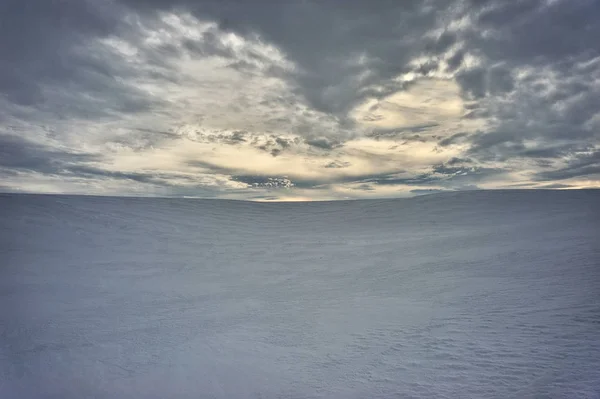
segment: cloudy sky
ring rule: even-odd
[[[5,0],[0,3],[0,191],[238,198],[260,200],[331,199],[405,196],[442,190],[600,187],[600,1],[594,0],[147,0]]]

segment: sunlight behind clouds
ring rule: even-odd
[[[368,100],[351,111],[352,118],[365,127],[370,128],[397,129],[415,127],[433,123],[443,125],[447,123],[458,123],[465,112],[464,102],[460,95],[460,89],[456,83],[451,81],[435,79],[422,79],[410,84],[406,90],[399,91],[380,100],[374,99]]]
[[[594,33],[600,31],[592,4],[542,1],[504,3],[493,0],[475,4],[464,0],[450,0],[434,8],[431,2],[379,3],[368,8],[357,2],[342,8],[337,2],[279,3],[267,6],[250,2],[236,5],[178,0],[177,5],[129,0],[110,2],[62,3],[49,11],[42,2],[21,14],[33,13],[41,28],[22,38],[22,45],[6,44],[0,87],[0,169],[3,190],[57,192],[124,193],[134,187],[137,194],[239,198],[356,198],[401,195],[415,191],[513,187],[589,187],[597,184],[600,175],[599,140],[600,57]],[[15,24],[0,25],[2,37],[20,36]],[[569,21],[578,19],[584,29],[574,32]]]

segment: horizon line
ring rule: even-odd
[[[0,196],[41,196],[74,197],[107,198],[148,199],[164,199],[197,200],[232,201],[240,202],[263,203],[306,203],[323,202],[327,203],[332,202],[367,201],[396,200],[408,200],[417,198],[451,194],[483,192],[521,192],[552,191],[556,192],[571,191],[600,191],[598,187],[570,187],[566,188],[484,188],[465,190],[446,190],[400,197],[347,198],[335,199],[293,200],[288,200],[282,199],[278,200],[223,198],[216,197],[186,196],[168,196],[154,195],[106,194],[66,193],[11,191],[0,191]]]

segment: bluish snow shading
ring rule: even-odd
[[[497,191],[440,194],[409,199],[319,203],[254,203],[216,200],[0,195],[0,398],[479,398],[600,398],[600,191]]]

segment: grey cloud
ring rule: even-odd
[[[261,201],[259,200],[268,201],[275,201],[280,200],[280,197],[275,195],[256,195],[254,196],[250,196],[249,198],[250,200]]]
[[[569,152],[567,152],[566,148],[562,147],[557,148],[555,147],[547,147],[549,148],[544,148],[528,149],[521,151],[520,154],[525,157],[536,158],[556,158],[564,155]]]
[[[343,145],[340,142],[334,141],[327,138],[313,138],[311,139],[306,139],[305,142],[310,146],[325,150],[331,150],[339,147]]]
[[[452,166],[460,164],[470,164],[474,161],[468,158],[462,158],[454,157],[452,158],[446,162],[447,165],[451,165]]]
[[[207,133],[200,129],[195,131],[179,134],[174,134],[174,137],[179,138],[185,138],[192,141],[207,143],[215,143],[229,145],[239,145],[248,142],[252,136],[246,131],[241,130],[227,131],[223,131],[223,130],[215,132]],[[254,145],[254,140],[250,142]],[[257,139],[256,135],[253,140]]]
[[[556,159],[570,154],[584,151],[588,151],[593,148],[592,144],[573,137],[571,142],[557,144],[552,140],[546,139],[543,144],[533,148],[529,148],[524,144],[524,140],[528,137],[527,133],[504,131],[494,131],[490,133],[483,133],[473,136],[472,145],[468,152],[471,156],[487,160],[506,161],[513,158],[520,158],[535,159],[541,162],[545,159]],[[569,129],[565,132],[574,132],[574,129]]]
[[[73,165],[66,168],[65,172],[78,177],[89,178],[107,178],[119,180],[128,180],[143,183],[156,185],[169,188],[182,188],[179,182],[184,181],[188,187],[183,189],[200,189],[206,191],[206,186],[200,183],[197,178],[192,176],[182,175],[175,173],[153,172],[127,172],[107,170],[97,167],[82,165]]]
[[[428,41],[425,45],[425,51],[429,52],[438,53],[442,53],[444,52],[458,41],[458,38],[456,34],[452,32],[445,31],[433,40]]]
[[[294,183],[286,177],[274,177],[264,176],[242,175],[235,175],[230,177],[232,180],[245,183],[253,187],[258,188],[289,188],[294,187]]]
[[[127,135],[122,135],[106,142],[107,146],[113,144],[129,148],[135,151],[142,151],[162,145],[167,142],[180,139],[181,136],[171,131],[166,131],[143,128],[137,128],[127,132]]]
[[[464,132],[460,132],[452,135],[441,140],[438,143],[440,146],[445,147],[459,142],[464,140],[465,138],[469,136],[469,134]]]
[[[469,150],[469,154],[485,159],[500,160],[505,160],[508,158],[508,154],[515,154],[523,151],[525,148],[522,143],[524,138],[519,135],[519,132],[503,131],[493,131],[489,133],[480,132],[479,134],[472,136],[471,143],[471,147]]]
[[[402,139],[405,140],[401,143],[404,145],[410,142],[416,142],[414,141],[423,142],[427,142],[428,140],[427,138],[419,134],[413,134],[415,135],[411,135],[403,136]]]
[[[493,67],[488,73],[487,91],[492,94],[500,94],[512,91],[514,87],[514,81],[510,71],[504,68],[498,67]]]
[[[473,68],[475,69],[466,70],[458,74],[456,78],[461,87],[468,97],[474,99],[478,99],[484,97],[486,93],[485,84],[485,70],[482,68]]]
[[[63,118],[78,117],[97,119],[116,113],[134,113],[148,109],[161,103],[160,99],[150,97],[145,93],[127,83],[123,78],[139,74],[140,70],[134,70],[121,60],[99,47],[93,47],[91,40],[118,34],[127,35],[130,29],[122,19],[123,15],[119,7],[109,2],[77,1],[72,0],[57,2],[34,0],[26,2],[9,0],[3,3],[0,12],[0,91],[10,101],[16,104],[35,107]]]
[[[566,167],[554,170],[536,173],[536,179],[542,181],[560,180],[572,178],[597,176],[600,175],[600,151],[595,151],[591,153],[582,155],[569,162],[569,163]]]
[[[418,66],[417,71],[419,73],[424,76],[428,76],[431,72],[437,71],[439,69],[439,65],[437,62],[433,61],[429,61],[427,62],[422,64]]]
[[[375,191],[375,188],[370,184],[360,184],[354,188],[355,190],[370,191]]]
[[[286,144],[282,146],[278,143],[277,139],[269,139],[266,143],[258,145],[256,144],[253,145],[258,149],[269,153],[274,157],[276,157],[280,155],[284,150],[285,149],[289,147],[289,144],[286,140]]]
[[[375,129],[371,132],[366,134],[367,137],[372,137],[376,139],[394,139],[415,140],[422,141],[421,136],[417,135],[411,135],[411,133],[424,133],[429,131],[429,130],[440,126],[439,123],[428,123],[409,127],[405,128],[379,128]]]
[[[502,174],[506,172],[504,169],[496,168],[490,168],[468,165],[454,165],[443,164],[433,165],[431,172],[424,173],[413,176],[408,176],[404,173],[396,173],[377,175],[365,179],[362,181],[383,185],[409,185],[425,186],[430,185],[443,186],[447,188],[463,188],[485,180]]]
[[[425,185],[438,182],[440,178],[432,176],[431,174],[427,173],[422,174],[415,176],[402,177],[401,175],[394,173],[392,174],[388,174],[376,175],[362,180],[363,182],[386,186],[391,185]]]
[[[35,143],[19,137],[10,135],[0,135],[0,175],[9,176],[17,172],[26,173],[39,173],[43,175],[59,176],[67,178],[128,180],[141,183],[152,184],[164,187],[179,188],[180,184],[174,183],[176,181],[186,181],[191,184],[196,183],[196,189],[202,189],[205,194],[209,193],[202,184],[198,183],[193,177],[173,173],[149,172],[127,172],[107,170],[98,166],[103,159],[99,154],[79,153],[53,148]]]
[[[287,139],[279,137],[275,137],[275,142],[283,148],[287,148],[291,146],[293,142],[292,140]]]
[[[47,174],[55,174],[60,173],[73,164],[97,161],[100,157],[94,154],[80,153],[53,148],[32,142],[26,139],[17,136],[9,135],[0,135],[0,167],[14,170],[25,171],[32,171]]]
[[[412,0],[399,3],[386,1],[367,4],[361,1],[298,2],[254,3],[250,2],[228,3],[213,1],[194,2],[181,0],[172,2],[154,1],[125,0],[124,3],[138,10],[150,11],[184,6],[200,18],[221,21],[220,28],[243,33],[258,32],[264,39],[275,44],[284,50],[301,69],[302,73],[289,77],[296,82],[299,91],[313,107],[322,111],[342,115],[361,98],[361,88],[373,83],[380,83],[406,70],[405,63],[426,45],[410,39],[421,36],[431,28],[436,18],[436,12],[441,12],[453,2],[444,0],[435,2],[436,8],[424,7],[428,2]],[[366,53],[369,60],[368,68],[372,77],[366,82],[358,83],[353,77],[365,68],[352,64],[352,59],[362,52]],[[453,40],[450,34],[442,37],[433,44],[434,48],[444,48]],[[405,40],[397,39],[405,36]]]
[[[462,64],[465,57],[465,52],[461,50],[460,50],[456,52],[451,56],[451,57],[446,60],[449,70],[452,72],[458,69]]]
[[[247,141],[245,137],[247,134],[247,132],[241,131],[234,131],[230,138],[229,137],[230,142],[245,142]]]
[[[478,21],[483,28],[492,28],[502,32],[501,37],[493,42],[494,46],[487,46],[486,51],[487,55],[496,59],[504,59],[508,56],[515,60],[528,63],[533,62],[538,63],[563,60],[567,57],[580,55],[592,52],[598,53],[598,46],[595,39],[600,33],[600,25],[598,18],[600,11],[600,5],[596,0],[568,1],[558,1],[550,3],[542,0],[520,0],[511,2],[502,2],[496,1],[494,7],[480,14]],[[483,48],[484,44],[481,40],[478,44]]]
[[[0,64],[0,89],[13,101],[26,106],[41,100],[40,81],[69,80],[77,70],[79,62],[78,54],[73,54],[73,47],[84,42],[88,36],[109,35],[114,32],[119,21],[97,2],[77,1],[52,2],[41,0],[34,0],[26,2],[15,0],[6,0],[0,6],[0,46],[2,53]]]
[[[337,160],[329,163],[324,166],[326,168],[337,168],[337,169],[341,168],[345,168],[351,166],[351,163],[349,162],[337,161]]]
[[[296,146],[299,142],[298,138],[294,139],[290,139],[273,135],[271,135],[269,139],[263,144],[258,144],[263,142],[256,138],[252,141],[252,145],[257,148],[263,151],[269,152],[274,157],[278,156],[286,150],[290,149],[294,146]]]
[[[200,168],[205,169],[211,172],[226,175],[235,175],[241,172],[237,170],[232,168],[221,167],[214,163],[201,160],[193,160],[185,162],[187,165],[196,168]]]
[[[487,95],[501,95],[504,93],[512,91],[514,87],[514,82],[510,71],[502,67],[482,68],[474,68],[465,70],[457,74],[456,78],[462,89],[466,94],[468,98],[479,99]]]
[[[433,168],[433,172],[438,174],[445,175],[458,175],[471,173],[480,171],[482,169],[478,168],[460,165],[456,162],[451,163],[434,165]]]
[[[469,50],[484,57],[485,64],[476,69],[460,72],[457,77],[465,92],[480,101],[479,108],[497,120],[492,129],[474,138],[473,149],[483,159],[506,160],[513,157],[561,156],[560,150],[553,154],[551,150],[526,152],[522,147],[523,140],[532,139],[552,144],[553,140],[570,142],[569,146],[579,146],[599,141],[597,131],[587,125],[597,112],[597,104],[600,100],[600,92],[588,83],[600,74],[598,63],[588,62],[600,56],[600,47],[595,41],[600,32],[600,6],[599,2],[586,0],[578,2],[561,1],[551,2],[533,0],[508,2],[490,1],[477,18],[477,27],[494,30],[495,34],[487,39],[477,35],[475,30],[463,38]],[[533,73],[516,81],[512,71],[528,67]],[[492,96],[484,101],[480,99],[486,94]],[[510,97],[506,97],[506,92],[514,92]]]
[[[539,0],[527,1],[517,0],[513,2],[507,3],[494,2],[494,6],[483,11],[479,16],[478,21],[484,25],[499,26],[515,18],[525,18],[540,8],[544,2]]]

